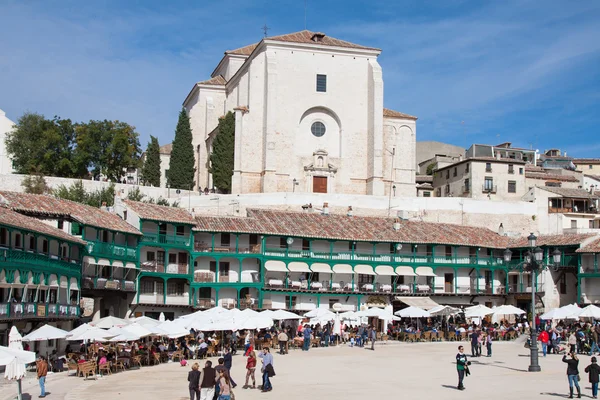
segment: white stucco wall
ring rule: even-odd
[[[0,109],[0,174],[9,174],[13,172],[12,161],[7,154],[6,149],[5,141],[7,133],[13,130],[14,122],[7,118],[5,112]]]

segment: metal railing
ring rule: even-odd
[[[164,234],[148,233],[144,233],[140,243],[160,244],[165,245],[163,244],[182,246],[186,247],[190,245],[190,236],[170,235]]]
[[[0,249],[0,263],[15,263],[30,264],[43,267],[48,268],[50,272],[54,269],[64,272],[72,272],[80,269],[80,265],[79,261],[66,259],[53,255],[37,253],[12,249]]]
[[[482,187],[482,192],[487,193],[497,193],[497,185],[491,185],[483,184]]]
[[[80,310],[78,306],[61,304],[52,304],[39,302],[35,303],[28,302],[26,303],[0,303],[0,320],[4,320],[8,319],[15,320],[21,319],[42,318],[52,317],[55,318],[77,318],[80,314]]]
[[[137,258],[136,249],[104,242],[93,241],[89,241],[88,248],[89,253],[93,255],[101,255],[111,257],[116,257],[127,260],[132,261],[136,261]]]

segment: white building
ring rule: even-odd
[[[8,174],[14,172],[12,164],[12,160],[7,153],[6,149],[5,140],[8,132],[12,130],[15,123],[6,117],[6,115],[4,111],[0,109],[0,174]]]
[[[218,119],[229,111],[235,112],[235,154],[232,193],[303,192],[387,195],[395,185],[395,196],[415,196],[415,153],[416,117],[383,108],[383,72],[377,60],[381,50],[354,44],[305,30],[297,33],[265,38],[258,43],[227,52],[213,72],[211,79],[195,84],[182,105],[188,110],[193,132],[197,166],[196,185],[212,187],[208,161]]]

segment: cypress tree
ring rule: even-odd
[[[155,187],[160,187],[161,170],[160,167],[161,162],[160,157],[160,149],[158,140],[155,136],[150,136],[150,141],[147,146],[146,155],[142,171],[144,181],[147,185],[151,185]]]
[[[228,112],[225,116],[219,120],[218,130],[212,146],[212,152],[210,156],[210,171],[212,174],[214,186],[224,193],[230,193],[234,164],[235,127],[235,118],[233,112]]]
[[[189,121],[189,117],[184,107],[181,109],[175,133],[170,160],[169,170],[167,180],[171,188],[186,189],[193,189],[194,184],[195,166],[195,161],[194,150],[192,142],[192,133]]]

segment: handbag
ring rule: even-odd
[[[577,381],[579,382],[581,379],[579,373],[577,376]]]

